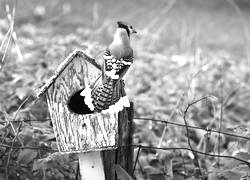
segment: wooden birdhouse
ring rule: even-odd
[[[36,96],[39,97],[46,94],[48,106],[59,151],[67,153],[92,151],[116,148],[118,141],[118,113],[93,113],[84,103],[84,98],[79,93],[87,86],[92,84],[101,74],[100,66],[82,50],[76,50],[67,57],[58,67],[51,78],[36,92]]]

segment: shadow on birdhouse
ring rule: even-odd
[[[51,78],[39,89],[36,92],[36,96],[39,97],[46,94],[50,114],[52,121],[54,131],[58,146],[59,152],[81,152],[101,150],[115,148],[117,147],[118,135],[118,113],[93,113],[84,102],[84,98],[80,94],[83,89],[88,85],[91,85],[101,74],[100,65],[97,64],[95,60],[91,58],[82,50],[76,50],[67,57],[58,67]]]

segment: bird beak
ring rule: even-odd
[[[132,33],[136,33],[138,32],[133,29],[132,30]]]

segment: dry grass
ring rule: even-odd
[[[127,92],[135,104],[135,116],[141,116],[184,123],[183,119],[185,110],[190,103],[205,96],[216,97],[201,101],[189,108],[186,118],[188,125],[206,127],[224,131],[233,132],[247,136],[249,131],[248,124],[250,115],[248,107],[250,107],[248,53],[249,43],[248,26],[242,17],[250,18],[250,14],[246,10],[240,11],[234,3],[220,2],[220,8],[215,8],[213,0],[209,4],[197,3],[188,6],[185,1],[160,1],[156,3],[142,0],[126,2],[119,1],[115,3],[111,0],[106,2],[96,1],[75,1],[71,5],[64,1],[51,2],[47,1],[38,6],[36,1],[23,5],[19,2],[14,26],[13,13],[1,19],[0,30],[1,51],[5,60],[5,65],[0,75],[1,110],[0,117],[5,125],[7,117],[11,119],[24,99],[29,96],[32,90],[40,85],[48,78],[60,61],[76,48],[89,48],[95,52],[104,48],[111,40],[115,27],[114,23],[118,18],[131,22],[138,29],[139,34],[132,38],[136,60],[126,81]],[[186,151],[171,152],[171,157],[165,152],[142,151],[139,160],[140,165],[135,166],[138,179],[153,179],[153,173],[159,174],[164,172],[164,166],[170,166],[174,172],[171,176],[175,178],[183,179],[183,175],[178,174],[184,170],[186,176],[191,177],[194,172],[190,172],[194,167],[190,160],[192,155]],[[136,128],[134,138],[134,144],[153,145],[159,147],[187,147],[186,130],[179,127],[167,126],[149,121],[136,121]],[[223,135],[205,133],[198,129],[189,131],[190,145],[205,153],[218,153],[229,156],[248,151],[248,144],[240,140],[229,138]],[[17,119],[44,119],[48,118],[46,103],[42,100],[32,107],[26,105],[21,109]],[[42,135],[51,137],[52,133],[48,124],[32,124],[24,123],[21,137],[30,138],[28,134],[32,133],[37,134],[37,128]],[[203,174],[212,179],[216,177],[214,164],[217,159],[200,156],[199,160]],[[42,167],[42,173],[36,177],[58,178],[62,176],[72,179],[73,171],[65,174],[54,172],[53,168],[45,175],[44,165]],[[230,162],[220,158],[220,172],[223,176]],[[9,161],[11,165],[18,156],[17,150]],[[53,144],[42,138],[38,138],[40,144]],[[12,137],[7,135],[9,142],[13,142]],[[34,162],[43,156],[37,155]],[[39,11],[33,11],[34,7],[38,7]],[[67,167],[65,163],[61,162],[62,167]],[[9,42],[12,37],[15,44]],[[170,161],[163,161],[167,157]],[[31,140],[31,145],[36,144]],[[0,128],[6,128],[0,124]],[[184,160],[186,165],[182,166]]]

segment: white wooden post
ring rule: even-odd
[[[95,151],[97,152],[93,152],[81,153],[79,155],[79,160],[80,168],[81,180],[105,180],[105,175],[104,168],[101,156],[101,152],[99,151]]]

